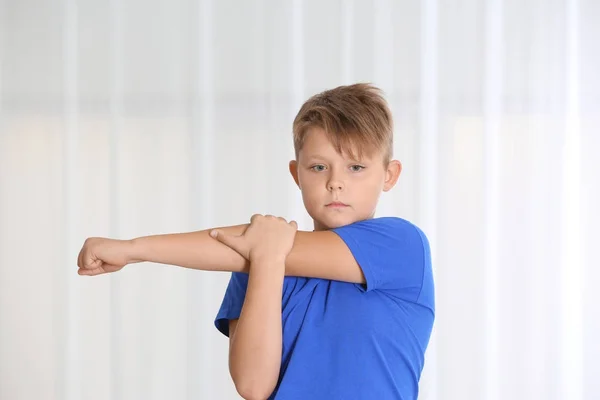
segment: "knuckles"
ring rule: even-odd
[[[288,225],[295,228],[296,230],[297,222],[292,220],[288,221],[284,218],[268,214],[262,215],[264,214],[254,214],[251,218],[251,224],[255,225],[270,224],[277,224],[284,225],[282,224]]]

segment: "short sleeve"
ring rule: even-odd
[[[417,301],[422,287],[429,251],[429,246],[424,234],[413,224],[403,219],[394,217],[380,217],[356,222],[352,224],[333,229],[332,231],[339,235],[349,248],[364,273],[367,287],[361,286],[364,291],[378,290],[391,290],[408,300]]]
[[[229,336],[229,320],[234,319],[238,319],[241,313],[248,285],[248,273],[232,272],[230,280],[226,289],[224,297],[214,323],[217,329],[226,336]]]

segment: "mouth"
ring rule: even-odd
[[[344,203],[335,201],[337,202],[333,202],[326,204],[326,207],[331,208],[343,208],[348,207],[348,205]]]

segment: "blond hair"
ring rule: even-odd
[[[293,134],[296,159],[303,146],[306,133],[310,128],[317,127],[323,129],[328,138],[339,153],[345,153],[356,159],[362,158],[365,153],[370,156],[378,151],[382,152],[385,163],[389,162],[393,155],[393,120],[391,112],[381,90],[369,83],[358,83],[350,85],[337,87],[317,94],[309,98],[302,106],[293,122]]]

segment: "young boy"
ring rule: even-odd
[[[94,275],[118,270],[128,263],[148,261],[199,269],[233,272],[214,325],[230,340],[229,369],[237,390],[245,399],[415,399],[434,320],[434,287],[428,241],[423,231],[400,217],[374,217],[379,196],[394,186],[401,172],[401,163],[392,159],[393,126],[391,113],[379,90],[368,83],[334,88],[311,97],[301,108],[293,124],[296,159],[289,163],[291,175],[301,191],[304,204],[315,225],[312,232],[297,231],[297,223],[272,216],[254,215],[249,224],[188,233],[150,236],[126,241],[98,238],[87,239],[77,260],[81,275]]]

